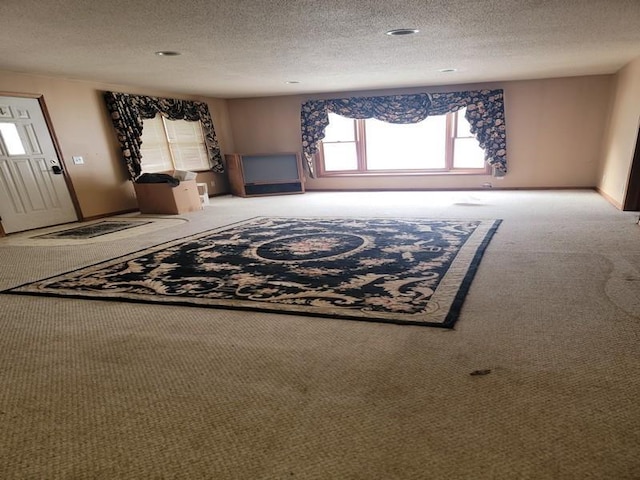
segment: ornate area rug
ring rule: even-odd
[[[173,241],[84,268],[17,287],[3,293],[50,295],[103,300],[117,300],[264,311],[357,320],[428,326],[452,327],[457,319],[463,302],[484,251],[501,220],[447,220],[363,218],[259,218]]]
[[[91,224],[40,235],[29,237],[36,239],[83,239],[92,238],[152,223],[148,221],[110,220],[106,220]]]

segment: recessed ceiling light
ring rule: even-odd
[[[181,55],[181,53],[176,51],[159,51],[155,52],[155,55],[160,56],[177,56]]]
[[[386,35],[393,36],[401,36],[417,34],[419,31],[418,29],[402,28],[398,29],[393,29],[386,32],[385,31]]]
[[[438,72],[443,73],[450,73],[455,72],[458,70],[454,68],[442,68],[444,69],[439,69]]]

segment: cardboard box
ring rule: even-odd
[[[192,180],[196,180],[197,176],[197,173],[189,171],[179,170],[173,170],[168,172],[166,172],[181,181]]]
[[[173,187],[167,183],[134,183],[134,187],[140,212],[147,214],[177,214],[201,210],[202,206],[197,186],[195,180],[186,180],[180,182],[179,186]]]

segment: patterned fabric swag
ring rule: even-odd
[[[507,173],[506,152],[506,133],[503,96],[503,90],[481,90],[473,91],[369,97],[360,97],[320,100],[311,100],[303,103],[301,110],[301,120],[303,151],[310,175],[314,172],[312,157],[318,150],[318,143],[325,137],[325,130],[329,122],[328,116],[330,112],[346,117],[356,119],[374,118],[391,123],[416,123],[425,119],[430,115],[441,115],[457,111],[466,107],[465,117],[470,125],[471,132],[475,135],[485,152],[485,161],[495,169],[496,176],[502,176]]]
[[[152,119],[159,113],[169,119],[174,120],[201,121],[206,145],[209,156],[209,162],[212,171],[220,173],[224,172],[221,152],[208,107],[206,103],[193,101],[144,96],[112,92],[105,92],[104,96],[117,136],[123,156],[124,162],[128,170],[131,180],[135,180],[141,173],[141,159],[140,148],[142,144],[143,119]]]

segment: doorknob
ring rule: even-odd
[[[59,165],[54,165],[53,164],[52,169],[53,174],[59,175],[62,174],[63,170],[62,169]]]

